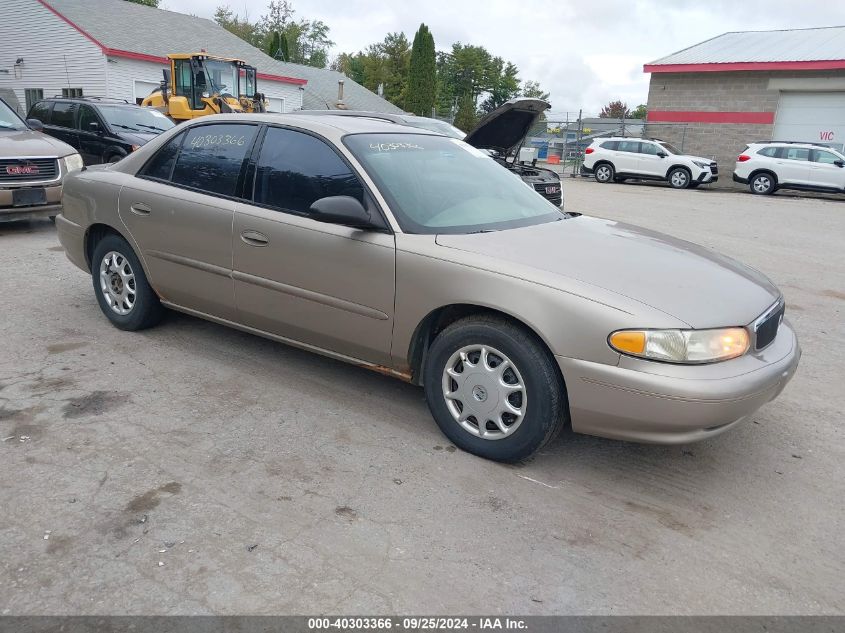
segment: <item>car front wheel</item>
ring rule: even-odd
[[[613,181],[615,176],[615,171],[613,166],[606,163],[604,163],[595,168],[594,176],[597,182],[602,183],[608,183]]]
[[[432,345],[426,362],[424,378],[426,399],[433,416],[443,433],[457,446],[473,454],[496,461],[513,462],[529,456],[553,438],[564,426],[568,417],[564,387],[551,355],[534,336],[519,326],[498,317],[475,316],[457,321],[439,334]]]
[[[668,175],[669,184],[674,188],[679,189],[684,189],[689,187],[691,180],[691,176],[688,170],[684,168],[674,168]]]
[[[114,234],[108,234],[95,247],[91,264],[93,285],[97,300],[103,313],[117,328],[132,331],[149,328],[157,324],[163,315],[164,309],[148,281],[137,257],[130,245],[124,238]]]
[[[772,194],[775,189],[775,182],[772,176],[766,173],[756,174],[750,181],[749,186],[750,190],[753,194],[762,195]]]

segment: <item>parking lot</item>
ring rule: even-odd
[[[781,396],[734,430],[701,444],[671,447],[637,445],[565,433],[528,463],[507,467],[458,451],[441,435],[426,409],[421,390],[393,379],[176,313],[159,327],[140,333],[124,333],[110,326],[97,307],[89,278],[67,261],[50,222],[0,224],[0,336],[0,614],[349,613],[547,614],[842,614],[845,608],[841,582],[845,574],[845,434],[845,346],[845,200],[670,189],[663,186],[598,184],[590,180],[565,180],[566,209],[639,224],[712,247],[766,272],[781,288],[805,353],[797,375]]]

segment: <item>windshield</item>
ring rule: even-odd
[[[0,130],[24,130],[28,128],[23,121],[4,101],[0,100]]]
[[[439,133],[453,138],[462,139],[467,135],[463,131],[444,121],[424,117],[406,116],[402,119],[410,126],[420,128]]]
[[[143,107],[121,106],[98,105],[98,109],[109,125],[118,129],[146,133],[159,133],[174,127],[174,123],[159,111],[152,108]]]
[[[204,65],[208,79],[210,83],[210,92],[213,94],[228,94],[233,95],[237,92],[238,82],[238,70],[234,63],[214,60],[205,60]]]
[[[666,149],[669,154],[679,155],[683,155],[683,152],[671,144],[667,142],[660,142],[659,144]]]
[[[359,134],[346,136],[343,141],[376,183],[387,200],[403,231],[424,234],[467,233],[498,230],[544,223],[568,217],[515,175],[497,163],[486,154],[459,140],[440,136],[412,134]]]

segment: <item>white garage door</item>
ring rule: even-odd
[[[160,83],[154,82],[136,80],[134,83],[134,96],[136,100],[145,98],[147,96],[152,92],[160,87]]]
[[[271,112],[281,113],[284,112],[284,98],[269,97],[265,97],[268,102],[268,111]]]
[[[842,149],[845,142],[845,92],[826,92],[822,93],[800,92],[783,92],[780,96],[773,134],[773,140],[785,140],[824,143]]]

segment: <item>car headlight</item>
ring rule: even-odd
[[[704,169],[705,168],[709,168],[709,163],[707,163],[699,161],[692,161],[694,164],[700,168]]]
[[[676,363],[704,363],[728,360],[746,354],[750,341],[748,333],[744,328],[730,328],[699,330],[623,330],[612,333],[607,340],[613,349],[621,353],[648,359]]]
[[[66,172],[69,173],[76,171],[83,170],[84,164],[82,157],[78,153],[74,153],[63,158],[65,166]]]

